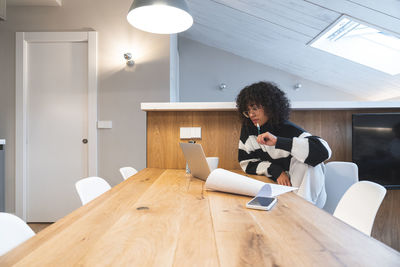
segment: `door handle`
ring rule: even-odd
[[[87,139],[83,139],[82,142],[83,143],[85,144],[89,142],[88,141]]]

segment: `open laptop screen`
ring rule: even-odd
[[[181,148],[184,154],[186,160],[188,164],[191,171],[192,176],[199,178],[205,181],[210,173],[210,169],[206,159],[206,157],[202,147],[201,144],[191,143],[180,143]]]

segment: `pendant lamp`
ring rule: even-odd
[[[193,19],[189,12],[189,10],[185,0],[134,0],[127,15],[128,22],[135,27],[141,30],[153,33],[164,34],[171,34],[184,31],[191,27],[193,23]]]

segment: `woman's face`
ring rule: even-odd
[[[247,112],[244,112],[244,115],[250,119],[255,126],[258,124],[261,126],[268,122],[269,117],[265,114],[265,111],[263,107],[259,105],[249,105],[248,108]]]

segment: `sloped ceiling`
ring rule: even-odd
[[[317,35],[344,14],[391,31],[400,35],[400,0],[383,0],[379,1],[369,0],[312,0],[306,1],[292,0],[186,0],[194,18],[194,25],[188,30],[179,35],[195,41],[224,50],[251,60],[270,66],[315,82],[323,84],[372,101],[379,101],[400,97],[400,74],[393,76],[313,48],[306,45]]]

